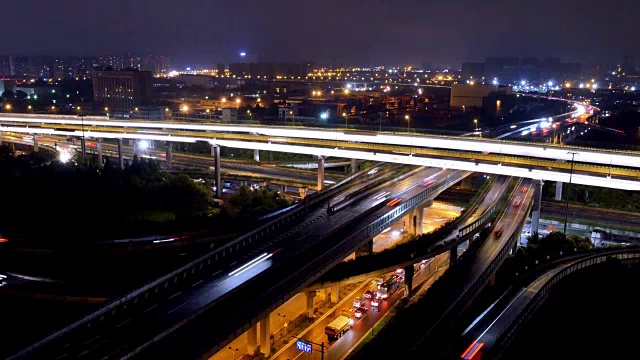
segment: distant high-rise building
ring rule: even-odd
[[[109,112],[130,112],[137,106],[148,105],[151,99],[152,79],[152,73],[149,71],[95,71],[92,73],[94,100],[95,105],[102,108],[107,107]]]
[[[635,57],[631,56],[624,56],[622,64],[622,71],[623,71],[625,75],[635,75],[637,71],[635,61]]]
[[[521,80],[525,80],[533,82],[541,81],[540,75],[539,68],[538,69],[539,62],[538,58],[532,57],[523,58],[520,63],[519,71]]]
[[[11,56],[4,55],[6,56],[0,56],[0,77],[9,77],[13,75],[12,66],[12,61]]]
[[[485,62],[485,78],[491,80],[496,79],[501,84],[513,84],[519,82],[519,62],[518,58],[512,57],[488,57]]]
[[[216,66],[217,71],[218,75],[223,75],[225,73],[226,67],[224,64],[220,63],[219,62]]]
[[[154,55],[149,55],[143,58],[142,65],[142,70],[146,71],[150,71],[154,74],[160,74],[168,72],[170,64],[170,60],[168,56]]]
[[[465,79],[477,79],[481,80],[485,75],[485,63],[468,62],[464,62],[466,63],[462,63],[461,76]]]

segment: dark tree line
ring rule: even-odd
[[[99,239],[115,235],[134,233],[141,230],[138,226],[141,222],[176,221],[206,217],[212,205],[211,187],[207,184],[194,181],[185,175],[173,175],[162,172],[155,161],[135,158],[125,169],[118,169],[108,160],[101,169],[92,164],[64,164],[46,159],[46,155],[36,154],[15,157],[6,147],[0,147],[0,174],[2,181],[0,196],[3,205],[0,209],[0,232],[19,238],[27,238],[60,242]]]

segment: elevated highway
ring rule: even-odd
[[[296,210],[305,214],[302,221],[277,235],[264,237],[265,232],[275,233],[276,225],[271,225],[253,232],[116,301],[99,311],[11,357],[29,359],[41,358],[45,354],[62,359],[83,356],[90,358],[115,358],[168,356],[172,358],[199,356],[209,350],[213,352],[241,333],[252,328],[272,310],[305,287],[318,276],[388,226],[387,224],[411,209],[411,205],[397,208],[405,211],[388,211],[385,203],[368,196],[350,204],[331,216],[327,215],[324,201]],[[403,180],[384,185],[391,194],[402,194],[408,197],[407,189],[422,195],[421,201],[428,200],[468,174],[430,169],[418,169],[404,176]],[[426,190],[413,185],[429,175],[438,175],[435,186]],[[348,199],[336,193],[328,200],[335,204]],[[224,327],[210,326],[214,318],[216,323],[225,323]],[[369,179],[379,178],[372,174]]]
[[[584,254],[557,261],[552,265],[548,266],[529,282],[525,285],[509,289],[465,330],[461,337],[461,344],[460,353],[462,358],[467,359],[491,358],[495,359],[500,357],[523,324],[530,318],[541,305],[549,294],[551,290],[559,281],[573,273],[591,266],[604,263],[609,259],[617,259],[625,263],[635,263],[640,262],[640,249],[625,249],[607,250],[594,254]]]
[[[39,134],[54,134],[79,137],[83,135],[92,138],[141,139],[173,142],[207,142],[215,146],[287,152],[314,155],[324,157],[337,157],[400,163],[421,166],[437,167],[554,181],[568,182],[570,177],[573,183],[640,191],[640,154],[635,152],[528,143],[501,140],[461,137],[453,137],[408,133],[392,133],[334,129],[330,130],[299,127],[256,126],[225,124],[200,124],[169,122],[120,121],[101,118],[48,117],[43,115],[19,115],[9,116],[5,114],[0,117],[0,131]]]

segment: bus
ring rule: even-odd
[[[381,284],[378,285],[377,296],[381,299],[386,299],[396,291],[398,290],[403,280],[402,276],[398,274],[394,274]]]

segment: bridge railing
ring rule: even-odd
[[[481,288],[504,259],[511,249],[512,243],[517,234],[519,239],[519,232],[517,231],[522,223],[526,222],[528,212],[524,212],[524,215],[515,228],[516,231],[512,234],[507,242],[502,247],[499,252],[473,283],[462,292],[438,318],[427,330],[420,338],[413,347],[414,350],[421,346],[435,329],[443,324],[452,325],[455,318],[465,310]],[[507,198],[512,199],[519,189],[519,185],[523,179],[520,179]],[[504,216],[506,209],[505,207],[499,217]],[[494,209],[498,209],[497,205]]]
[[[174,287],[184,279],[211,266],[216,263],[233,255],[242,249],[256,243],[262,238],[276,231],[286,225],[305,216],[312,205],[317,205],[342,190],[341,186],[348,182],[350,177],[334,185],[328,189],[309,196],[310,200],[305,207],[300,204],[289,212],[246,234],[210,252],[172,272],[145,285],[113,301],[94,312],[46,337],[11,357],[10,360],[25,355],[46,344],[74,330],[84,327],[91,327],[94,322],[102,322],[106,319],[120,313],[121,310],[126,310],[129,304],[136,304],[159,292],[166,292],[168,288]],[[363,170],[353,176],[361,175],[367,171]]]
[[[624,262],[640,262],[640,249],[615,250],[607,253],[589,256],[581,260],[578,260],[568,265],[549,279],[547,281],[527,304],[524,310],[520,312],[506,330],[496,341],[486,354],[488,358],[498,359],[504,352],[524,323],[532,317],[549,295],[552,287],[565,277],[575,272],[588,267],[606,262],[610,259],[618,259]]]
[[[355,219],[332,232],[331,237],[338,237],[342,240],[337,242],[328,250],[323,249],[319,256],[314,256],[312,260],[301,265],[300,269],[294,272],[287,271],[285,276],[278,283],[271,286],[267,293],[260,294],[261,297],[268,297],[272,295],[279,300],[278,304],[289,298],[320,276],[318,269],[329,268],[346,257],[345,253],[350,252],[369,236],[372,224],[377,229],[396,218],[402,213],[410,210],[421,202],[433,197],[470,174],[470,172],[456,171],[444,178],[431,187],[426,189],[397,208],[375,221],[370,225],[352,235],[342,238],[342,234],[347,233],[352,228],[352,224],[369,215],[373,211],[379,210],[378,206],[358,215]],[[215,304],[222,300],[220,298],[208,304],[185,319],[133,350],[126,358],[130,357],[141,352],[160,341],[170,334],[192,322],[196,321],[201,315]],[[246,282],[228,292],[226,296],[237,293],[250,286],[250,282]],[[250,324],[246,324],[232,336],[238,335],[247,330]],[[262,314],[269,313],[276,305],[272,304],[271,306],[266,305]],[[216,351],[218,347],[214,347],[209,354]],[[260,317],[257,313],[253,318]]]

